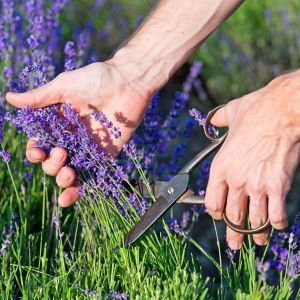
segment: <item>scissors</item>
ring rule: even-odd
[[[204,132],[207,138],[211,140],[211,142],[207,147],[202,150],[191,160],[168,182],[159,181],[152,184],[152,189],[157,200],[153,204],[127,234],[124,241],[124,246],[126,247],[138,240],[150,227],[176,203],[200,204],[204,204],[205,200],[205,196],[196,195],[188,186],[190,175],[193,171],[205,158],[222,145],[228,135],[228,131],[220,137],[213,136],[209,131],[210,122],[215,113],[225,105],[221,105],[208,112],[204,125]],[[244,229],[241,227],[236,225],[229,220],[224,209],[223,214],[223,219],[227,226],[238,233],[245,234],[256,234],[265,231],[270,225],[270,220],[268,219],[261,227]],[[141,182],[136,184],[144,198],[145,197],[150,197],[149,193],[145,185]]]

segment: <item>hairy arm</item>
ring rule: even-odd
[[[152,13],[133,36],[112,58],[111,63],[117,65],[119,69],[126,74],[131,76],[130,81],[139,82],[142,90],[156,91],[167,82],[174,73],[209,35],[227,18],[243,3],[243,0],[186,0],[182,1],[166,0],[161,0]]]

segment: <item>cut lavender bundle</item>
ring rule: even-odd
[[[80,120],[79,116],[72,108],[70,104],[65,104],[62,106],[63,116],[61,115],[59,105],[53,105],[45,108],[35,109],[24,108],[19,110],[14,114],[10,114],[10,122],[19,130],[25,132],[28,138],[35,138],[38,146],[43,148],[48,154],[53,147],[61,147],[66,149],[69,158],[68,165],[76,170],[78,175],[78,182],[81,186],[79,190],[82,196],[92,193],[96,190],[100,190],[104,197],[111,196],[119,206],[121,205],[120,201],[123,181],[129,180],[123,169],[113,157],[107,155],[101,147],[96,143],[86,127]],[[108,123],[101,122],[102,125],[107,125],[109,130],[119,131],[106,118],[102,112],[101,115]]]

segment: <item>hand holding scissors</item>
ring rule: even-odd
[[[192,190],[188,188],[189,179],[192,172],[207,156],[220,147],[226,138],[228,133],[227,131],[222,137],[215,137],[210,134],[208,129],[212,118],[218,109],[224,106],[222,105],[210,111],[207,116],[204,126],[205,135],[211,140],[211,144],[202,150],[190,161],[168,182],[160,182],[154,183],[154,193],[157,200],[126,235],[124,243],[125,247],[133,243],[139,238],[165,213],[176,203],[204,204],[205,200],[204,196],[195,195]],[[237,232],[244,234],[256,234],[265,231],[270,225],[269,218],[261,227],[245,229],[241,226],[236,225],[230,221],[225,212],[225,208],[224,207],[223,218],[228,227]],[[141,183],[139,187],[145,197],[147,193]]]

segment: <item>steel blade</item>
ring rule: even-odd
[[[156,181],[149,183],[149,187],[150,185],[152,195],[149,193],[149,189],[144,181],[140,180],[136,180],[134,183],[133,181],[135,189],[145,198],[150,198],[154,195],[155,197],[159,197],[159,193],[162,186],[168,182],[164,181]]]
[[[172,178],[170,182],[163,184],[160,188],[160,195],[156,201],[146,212],[127,234],[124,241],[124,246],[127,247],[138,239],[159,219],[172,205],[176,203],[177,199],[187,190],[187,186],[189,179],[189,174],[179,174]]]

